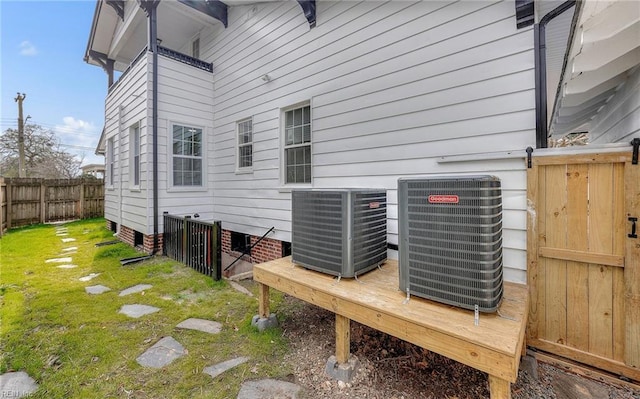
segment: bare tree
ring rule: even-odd
[[[24,143],[26,176],[44,178],[71,178],[79,176],[81,161],[61,148],[60,144],[53,131],[34,124],[29,124],[24,127]],[[18,129],[7,129],[0,137],[0,175],[7,177],[18,177]]]

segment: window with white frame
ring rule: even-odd
[[[114,142],[114,138],[112,137],[107,140],[107,163],[108,183],[110,186],[114,186],[115,168],[115,161]]]
[[[138,123],[130,128],[130,185],[137,187],[140,185],[140,151],[141,147],[140,140],[140,129]]]
[[[309,104],[284,111],[284,182],[287,184],[304,183],[311,183],[311,123],[310,106]]]
[[[252,117],[244,120],[237,122],[238,149],[237,156],[237,166],[238,170],[251,170],[253,163],[253,142],[252,121]]]
[[[178,125],[173,125],[172,130],[172,152],[173,186],[202,186],[203,156],[203,150],[202,146],[203,136],[203,130],[200,128]]]

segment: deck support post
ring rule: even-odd
[[[258,282],[259,296],[259,304],[258,315],[253,316],[251,324],[256,327],[257,327],[259,331],[263,331],[269,328],[274,328],[278,326],[278,322],[275,314],[270,314],[269,303],[269,286]]]
[[[490,375],[489,376],[490,399],[511,399],[511,395],[510,382],[504,379]]]
[[[325,370],[326,374],[334,379],[345,382],[350,382],[356,373],[358,366],[358,361],[356,357],[350,357],[350,320],[349,318],[336,313],[335,318],[336,344],[336,354],[328,359]]]
[[[339,364],[343,364],[347,363],[349,359],[350,349],[350,319],[344,316],[335,313],[336,346],[336,359]]]

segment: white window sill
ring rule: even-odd
[[[283,193],[290,193],[292,190],[297,189],[307,189],[312,188],[312,184],[285,184],[287,185],[282,185],[278,188],[278,192]]]
[[[209,188],[202,186],[175,186],[167,188],[167,192],[207,192]]]
[[[129,191],[132,192],[141,192],[141,190],[140,186],[133,186],[129,188]]]
[[[235,173],[236,175],[247,174],[252,174],[253,172],[253,168],[244,168],[240,169],[236,169]]]

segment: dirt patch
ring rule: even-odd
[[[363,325],[351,322],[351,353],[357,357],[360,363],[360,369],[351,383],[346,384],[332,380],[325,374],[324,369],[327,360],[335,351],[334,313],[330,312],[287,295],[282,305],[277,311],[285,318],[281,324],[284,336],[289,340],[291,349],[284,360],[293,365],[295,382],[302,386],[308,399],[360,398],[377,399],[473,399],[489,397],[488,379],[486,374],[459,363]],[[546,364],[540,364],[538,368],[538,380],[521,369],[517,382],[511,386],[513,399],[562,398],[554,390],[554,382],[562,379],[568,373]],[[640,399],[640,390],[616,387],[599,382],[592,382],[600,385],[610,399]]]

